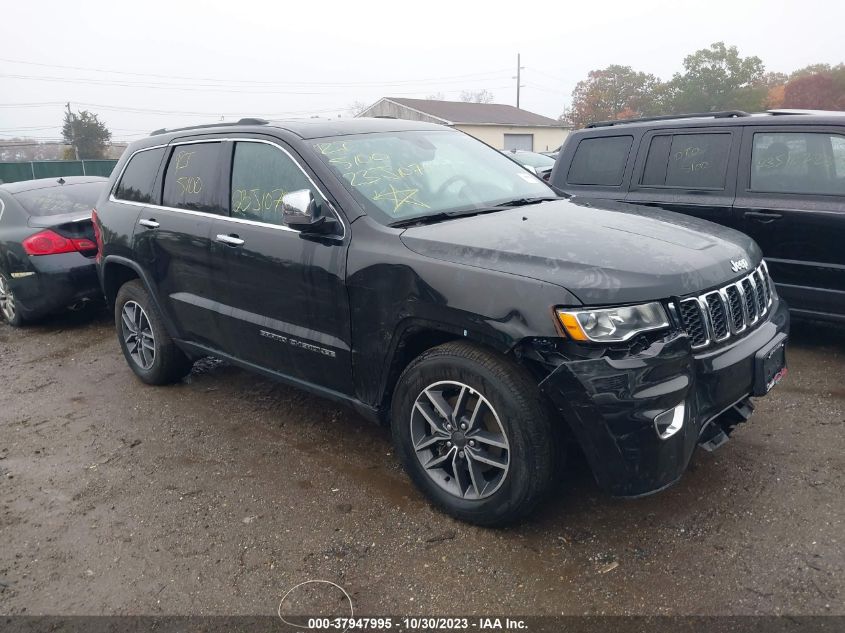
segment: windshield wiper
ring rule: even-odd
[[[390,227],[398,228],[419,225],[430,224],[456,218],[473,216],[502,210],[502,207],[483,207],[481,208],[471,209],[463,211],[459,211],[439,212],[434,214],[405,219],[396,221],[389,224]]]
[[[533,197],[517,198],[495,205],[495,207],[513,207],[524,206],[532,204],[535,204],[547,201],[559,200],[561,198],[554,196],[542,196],[540,197]]]
[[[519,198],[494,205],[486,207],[482,207],[460,211],[454,211],[440,212],[425,216],[421,216],[393,222],[388,225],[391,227],[398,228],[419,225],[430,224],[461,217],[467,217],[496,212],[509,208],[529,205],[547,201],[551,201],[561,199],[557,197],[547,196],[541,197]]]

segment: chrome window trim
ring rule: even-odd
[[[340,237],[328,235],[324,237],[344,240],[347,234],[347,226],[345,221],[324,192],[311,177],[296,158],[286,149],[277,143],[269,140],[243,137],[227,137],[223,138],[189,140],[176,142],[144,148],[134,151],[123,167],[109,198],[110,202],[170,211],[192,215],[229,221],[235,223],[268,228],[295,233],[301,233],[301,231],[287,226],[239,218],[235,218],[230,215],[224,215],[178,208],[162,205],[123,200],[115,197],[114,192],[128,164],[137,153],[148,150],[203,143],[244,142],[260,143],[274,146],[285,154],[302,173],[324,200],[333,216],[337,218],[343,229],[343,233]]]
[[[123,165],[109,193],[109,201],[129,204],[134,202],[121,199],[115,197],[114,194],[120,183],[126,169],[133,158],[138,154],[145,151],[149,151],[168,147],[167,143],[153,146],[141,148],[135,151],[131,154]],[[134,203],[137,204],[145,205],[145,203]]]
[[[0,200],[0,221],[2,221],[2,219],[5,209],[5,203],[1,197]]]

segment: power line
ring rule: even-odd
[[[61,127],[60,125],[47,125],[43,126],[36,126],[13,128],[4,128],[0,129],[0,132],[8,133],[8,132],[31,131],[36,131],[48,129],[57,129]]]
[[[64,102],[35,102],[31,103],[8,103],[0,104],[0,108],[13,107],[11,108],[24,107],[34,107],[55,106],[57,105],[64,106]]]
[[[228,79],[172,75],[149,73],[142,73],[87,67],[51,64],[4,58],[0,58],[2,62],[49,68],[140,77],[149,77],[161,79],[170,79],[182,81],[196,81],[213,82],[217,84],[241,84],[276,86],[350,87],[405,85],[424,83],[438,83],[471,80],[491,75],[497,75],[508,72],[508,69],[502,69],[438,77],[415,79],[406,79],[352,82],[291,82],[260,80]]]
[[[101,86],[131,88],[138,88],[148,90],[168,90],[186,92],[205,92],[262,95],[309,96],[317,96],[331,94],[330,90],[346,90],[349,86],[338,85],[326,86],[327,90],[317,92],[290,90],[274,90],[214,87],[209,85],[200,85],[192,87],[177,84],[157,83],[144,83],[99,79],[71,78],[47,76],[39,76],[8,74],[0,74],[2,78],[30,81],[36,81],[94,85]],[[421,89],[408,92],[389,91],[391,95],[410,95],[419,94]],[[442,91],[449,93],[461,92],[461,88]],[[503,87],[490,88],[493,89],[502,89]]]
[[[6,133],[15,132],[49,130],[60,130],[63,126],[60,124],[55,124],[51,125],[13,128],[0,128],[0,132]],[[109,127],[109,131],[115,131],[135,133],[148,133],[147,130],[135,128],[121,128]]]
[[[563,90],[545,87],[534,83],[530,83],[526,86],[536,89],[547,92],[553,93],[557,93],[565,95],[570,94]]]
[[[528,69],[532,71],[540,74],[559,82],[563,83],[567,83],[567,80],[544,71],[537,68],[529,66]]]
[[[142,108],[128,106],[117,106],[106,104],[99,104],[87,102],[76,102],[78,105],[87,107],[119,112],[128,113],[163,115],[177,115],[207,117],[240,117],[244,116],[244,112],[238,113],[205,112],[191,111],[165,110],[158,109]],[[336,107],[323,110],[310,110],[294,111],[272,114],[265,114],[263,118],[283,118],[288,116],[318,114],[325,113],[343,111],[347,109],[346,107]]]

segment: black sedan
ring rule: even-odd
[[[0,315],[14,327],[67,307],[76,307],[101,296],[95,266],[97,248],[91,216],[94,205],[108,180],[97,177],[67,177],[25,181],[0,185]]]
[[[555,163],[555,159],[543,154],[525,150],[502,150],[503,153],[533,173],[548,181],[552,169]]]

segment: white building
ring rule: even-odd
[[[422,121],[452,126],[469,134],[498,149],[517,149],[541,152],[555,150],[562,144],[570,129],[559,121],[508,105],[384,97],[360,113],[358,117],[391,117],[401,119]]]

